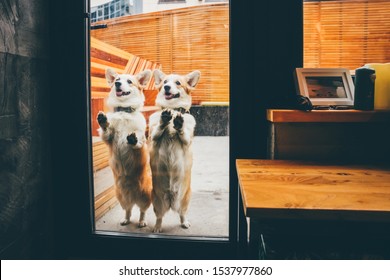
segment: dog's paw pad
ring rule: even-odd
[[[187,229],[191,227],[191,225],[189,221],[186,221],[182,223],[181,226],[182,228]]]
[[[97,118],[97,120],[99,124],[102,128],[104,128],[108,126],[107,118],[105,114],[103,112],[99,112]]]
[[[175,118],[173,122],[174,122],[174,127],[177,131],[178,130],[182,129],[184,120],[182,115],[180,114],[178,114]]]
[[[164,110],[161,114],[161,120],[163,124],[167,124],[172,118],[172,114],[171,111],[166,109],[167,110]]]
[[[120,222],[120,225],[124,226],[130,224],[130,220],[126,219],[122,219]]]
[[[127,138],[127,142],[132,145],[136,145],[138,141],[138,140],[135,133],[132,133],[128,135]]]
[[[138,228],[142,228],[147,226],[147,223],[144,221],[140,221],[138,224]]]

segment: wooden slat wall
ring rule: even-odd
[[[106,213],[118,204],[118,201],[115,195],[115,190],[114,186],[111,186],[108,188],[100,194],[96,196],[94,200],[95,204],[95,218],[96,222],[98,220]]]
[[[93,143],[93,152],[92,150],[93,156],[93,171],[96,172],[108,166],[109,150],[107,145],[102,141],[97,141]]]
[[[390,61],[390,1],[386,0],[346,0],[342,1],[304,1],[304,67],[342,67],[353,70],[367,63],[381,63]]]
[[[91,35],[109,44],[150,61],[155,61],[162,65],[162,70],[167,73],[174,72],[180,74],[186,74],[196,69],[202,72],[201,80],[197,88],[193,93],[193,103],[198,104],[202,102],[229,102],[229,3],[219,3],[165,11],[129,16],[98,22],[98,24],[107,24],[108,28],[91,30]]]

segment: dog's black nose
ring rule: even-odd
[[[164,88],[165,91],[168,92],[170,91],[171,87],[169,85],[165,85]]]
[[[121,85],[121,82],[115,82],[115,86],[118,87],[122,86]]]

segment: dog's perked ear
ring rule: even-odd
[[[147,69],[137,74],[136,77],[141,87],[142,88],[146,87],[149,82],[151,78],[152,74],[151,70]]]
[[[110,87],[112,87],[112,86],[117,78],[118,78],[118,74],[112,69],[111,68],[107,68],[105,74],[107,82]]]
[[[186,75],[186,81],[188,85],[189,85],[192,90],[195,88],[199,81],[201,72],[197,70],[194,71]]]
[[[156,87],[160,87],[166,75],[167,74],[165,74],[161,71],[159,69],[155,69],[153,73],[154,77],[154,79]]]

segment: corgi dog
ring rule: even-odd
[[[108,68],[105,73],[107,82],[111,88],[107,101],[107,105],[111,108],[113,112],[107,113],[99,112],[97,118],[100,128],[98,129],[101,139],[108,145],[110,154],[109,163],[114,176],[116,196],[121,206],[125,211],[125,218],[119,222],[122,226],[130,223],[130,219],[133,206],[136,205],[140,208],[140,215],[138,225],[140,227],[146,227],[145,213],[151,204],[152,181],[149,160],[149,154],[145,136],[146,126],[146,120],[140,110],[143,106],[145,99],[143,92],[143,88],[147,85],[152,75],[150,70],[143,71],[136,75],[118,74],[113,70]]]
[[[152,197],[153,207],[156,217],[156,221],[153,232],[157,233],[162,232],[162,219],[166,212],[171,209],[179,213],[181,226],[184,228],[189,228],[191,224],[186,217],[191,195],[191,172],[193,159],[192,148],[192,144],[196,122],[195,119],[189,112],[192,102],[191,93],[195,88],[200,78],[200,71],[195,71],[183,76],[175,74],[166,75],[161,70],[155,70],[153,74],[155,81],[155,85],[159,91],[156,97],[156,103],[161,109],[150,116],[149,121],[150,161],[152,170],[153,186]]]

